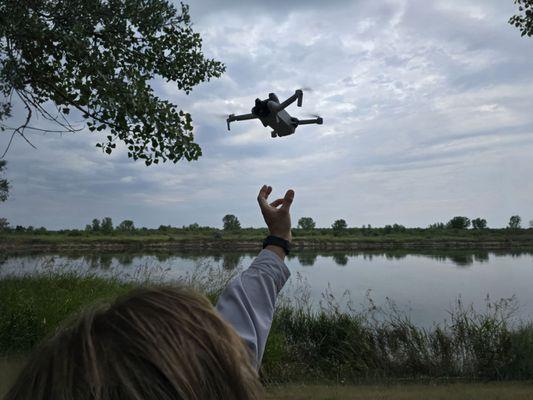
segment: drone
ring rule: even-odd
[[[323,124],[323,118],[318,116],[312,119],[299,119],[292,116],[284,109],[297,100],[297,107],[302,107],[303,95],[303,90],[297,89],[294,94],[284,101],[280,103],[279,99],[274,93],[270,93],[267,99],[261,101],[258,97],[255,101],[255,105],[252,109],[250,114],[244,114],[240,115],[230,114],[227,119],[227,126],[230,131],[230,123],[234,121],[239,121],[255,119],[260,119],[264,127],[268,126],[274,130],[271,133],[272,138],[287,136],[293,134],[299,125],[312,124]]]

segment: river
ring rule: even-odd
[[[368,308],[370,298],[378,308],[393,305],[418,325],[427,326],[449,319],[449,312],[460,297],[463,304],[471,305],[479,311],[485,308],[488,296],[490,301],[514,297],[518,308],[515,314],[518,319],[533,320],[533,251],[494,251],[478,250],[412,252],[403,250],[399,251],[347,252],[299,252],[288,258],[286,263],[293,274],[281,295],[287,301],[296,301],[316,309],[326,304],[325,299],[333,299],[343,310]],[[98,254],[85,252],[65,254],[23,254],[4,256],[0,261],[0,278],[12,275],[27,275],[68,271],[118,277],[127,280],[146,278],[161,281],[171,281],[187,276],[210,280],[210,276],[201,276],[206,271],[219,271],[230,274],[250,264],[255,254],[248,252],[219,252],[137,253],[131,252]]]

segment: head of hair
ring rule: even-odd
[[[207,298],[185,287],[140,288],[110,304],[91,308],[72,320],[41,344],[30,357],[25,367],[4,399],[13,400],[75,399],[80,400],[136,400],[257,399],[261,397],[261,387],[255,369],[251,366],[249,351],[231,326],[221,319]]]

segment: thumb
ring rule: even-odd
[[[280,209],[282,209],[288,211],[289,211],[291,205],[294,199],[295,192],[291,189],[286,192],[286,193],[283,200],[283,204]]]

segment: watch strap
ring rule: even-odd
[[[286,255],[289,255],[291,249],[291,245],[290,242],[284,239],[277,236],[269,235],[264,239],[263,244],[263,249],[267,247],[268,245],[272,245],[280,247],[283,249]]]

